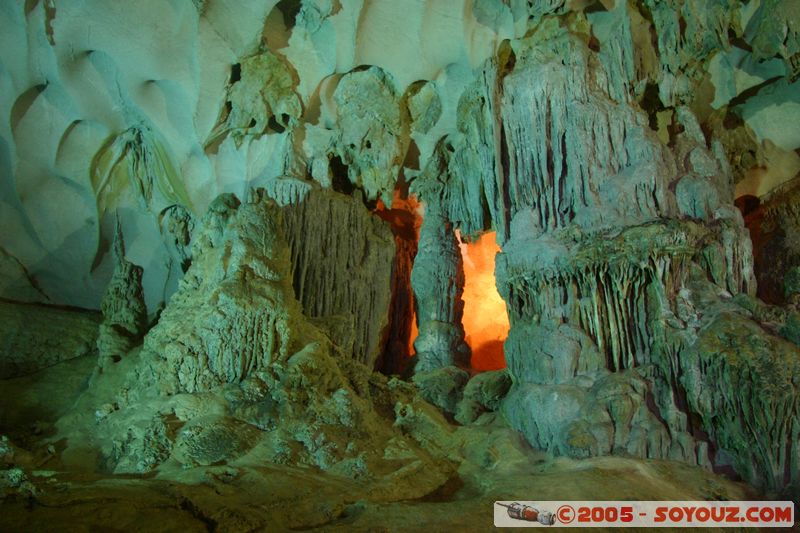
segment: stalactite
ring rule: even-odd
[[[352,331],[348,334],[353,337],[352,358],[372,367],[383,347],[384,329],[388,323],[391,297],[392,269],[397,247],[389,225],[373,214],[360,202],[353,198],[328,190],[312,190],[303,202],[283,207],[284,228],[291,252],[292,277],[295,294],[309,317],[338,321],[352,317]]]

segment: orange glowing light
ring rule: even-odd
[[[412,238],[416,241],[419,241],[419,236],[424,210],[423,206],[419,200],[413,195],[408,195],[405,199],[397,189],[393,193],[392,208],[388,209],[383,201],[379,198],[376,203],[375,213],[380,217],[391,224],[395,232],[406,238]]]
[[[486,233],[473,243],[464,243],[457,230],[464,265],[465,281],[463,296],[464,303],[463,324],[465,331],[465,339],[472,351],[471,365],[474,369],[482,371],[500,369],[506,366],[503,351],[503,342],[507,337],[510,327],[505,303],[497,291],[494,272],[496,254],[501,251],[496,242],[495,232]]]
[[[399,250],[402,246],[402,241],[419,243],[420,231],[424,214],[424,207],[415,195],[402,195],[400,189],[395,189],[392,200],[392,208],[388,209],[384,202],[380,199],[377,200],[375,212],[379,217],[390,223]],[[409,294],[411,298],[410,307],[411,316],[410,327],[410,334],[408,340],[408,356],[415,355],[414,342],[419,334],[416,316],[414,309],[413,294]],[[412,269],[413,257],[416,253],[416,243],[413,254],[407,256],[408,262],[403,265],[394,265],[399,269],[403,267],[409,276]]]
[[[414,342],[419,335],[419,329],[417,323],[417,319],[416,314],[414,310],[412,310],[411,326],[411,330],[408,345],[409,355],[414,355],[416,352],[414,345]]]

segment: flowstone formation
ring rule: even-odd
[[[498,258],[497,283],[509,309],[511,328],[504,352],[514,384],[501,406],[507,420],[535,446],[576,458],[617,453],[643,457],[667,458],[720,467],[731,461],[737,472],[754,485],[775,491],[798,484],[800,449],[798,441],[797,347],[772,336],[755,323],[745,329],[759,341],[722,334],[726,320],[748,321],[745,308],[711,321],[707,316],[732,295],[754,293],[750,240],[738,211],[731,208],[733,177],[719,141],[705,137],[692,110],[682,106],[673,109],[678,128],[665,145],[649,126],[646,116],[631,103],[633,95],[613,90],[608,82],[617,80],[580,37],[560,27],[543,23],[528,36],[500,52],[459,100],[458,133],[445,137],[414,188],[426,203],[445,206],[445,218],[469,233],[495,226],[503,251]],[[688,280],[701,277],[716,284],[702,302]],[[741,350],[753,366],[743,366],[728,359],[729,350]],[[706,339],[720,335],[719,347],[712,351]],[[744,388],[739,380],[755,380],[763,385]],[[718,389],[721,395],[711,400],[705,390]],[[741,405],[765,402],[751,412]],[[746,443],[760,442],[756,455]],[[789,377],[772,374],[775,366]]]
[[[396,468],[388,450],[397,445],[405,451],[396,460],[410,464],[410,477],[420,477],[412,490],[423,492],[435,488],[451,467],[437,461],[392,426],[394,416],[381,416],[372,404],[380,398],[399,410],[412,401],[413,393],[374,374],[363,363],[346,352],[305,316],[291,286],[291,252],[284,235],[281,208],[264,195],[256,194],[243,205],[234,195],[223,195],[213,202],[194,237],[192,264],[156,326],[148,332],[141,347],[127,359],[105,365],[103,373],[94,377],[96,393],[83,398],[80,405],[94,409],[94,438],[102,453],[98,459],[113,473],[145,473],[172,461],[188,467],[232,463],[247,455],[251,461],[293,465],[313,465],[333,474],[351,478],[374,477]],[[82,408],[61,422],[63,431],[78,439],[71,428],[81,426]]]
[[[158,325],[149,332],[143,347],[145,355],[154,357],[151,382],[161,384],[169,392],[201,392],[219,384],[240,382],[257,369],[262,369],[275,361],[284,361],[299,348],[291,329],[299,313],[286,276],[287,260],[285,247],[275,226],[275,216],[270,214],[265,204],[258,209],[248,204],[240,209],[240,201],[231,195],[223,195],[210,206],[193,248],[194,261],[181,282],[179,289],[163,312]]]
[[[800,493],[800,260],[797,177],[800,172],[800,11],[795,0],[594,0],[250,1],[140,2],[5,2],[0,11],[0,224],[0,368],[3,414],[0,418],[0,499],[22,502],[44,502],[37,517],[74,505],[61,500],[78,484],[92,495],[110,478],[151,506],[180,512],[210,528],[242,530],[375,525],[383,512],[438,504],[462,512],[468,504],[523,497],[531,485],[556,499],[624,499],[632,493],[608,478],[630,479],[649,499],[797,498]],[[476,363],[481,354],[468,333],[484,313],[501,314],[504,368]],[[473,301],[466,276],[479,269],[464,250],[489,243],[496,270],[479,272],[503,298],[486,311]],[[251,486],[272,498],[266,504],[246,494]],[[700,485],[681,489],[669,480],[686,478]],[[744,481],[750,489],[721,480],[720,474]],[[61,486],[56,476],[78,472]]]
[[[326,330],[342,351],[368,367],[372,368],[381,352],[389,317],[393,260],[395,256],[395,243],[388,225],[374,215],[358,200],[331,190],[313,188],[301,202],[283,208],[284,225],[291,252],[291,265],[294,293],[302,304],[305,314],[315,319],[316,324]]]

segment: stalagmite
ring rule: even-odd
[[[300,312],[294,299],[288,275],[290,254],[282,241],[275,207],[263,202],[242,205],[230,194],[218,198],[209,209],[193,248],[194,261],[181,283],[181,287],[162,314],[162,320],[146,337],[144,350],[154,358],[152,379],[158,380],[174,391],[201,392],[221,383],[238,382],[274,361],[287,359],[292,352],[300,347],[292,332],[292,324]]]
[[[143,269],[125,259],[124,239],[118,224],[117,233],[114,243],[115,271],[105,293],[102,304],[103,321],[99,330],[97,344],[101,367],[120,358],[141,341],[147,326],[147,311],[143,298],[141,282]]]
[[[411,281],[416,301],[416,314],[419,327],[419,334],[414,343],[418,361],[415,368],[416,372],[432,370],[455,364],[467,364],[469,352],[464,342],[464,335],[461,317],[463,310],[461,295],[463,288],[463,269],[457,241],[451,224],[436,210],[428,209],[421,228],[419,248],[411,275]]]

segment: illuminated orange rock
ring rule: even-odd
[[[465,283],[463,295],[464,305],[463,325],[466,334],[465,339],[472,350],[471,365],[475,370],[494,370],[506,367],[503,352],[503,343],[507,337],[510,325],[505,303],[497,291],[494,272],[496,254],[501,251],[496,242],[496,232],[488,232],[472,243],[467,243],[460,240],[460,248],[464,265]]]
[[[389,223],[395,240],[396,252],[393,265],[392,300],[390,307],[391,322],[385,348],[378,366],[388,373],[401,373],[409,357],[415,353],[413,343],[418,335],[414,305],[414,298],[410,280],[413,261],[416,256],[422,219],[422,207],[417,198],[397,189],[394,193],[391,209],[387,207],[381,199],[377,200],[375,214]]]

